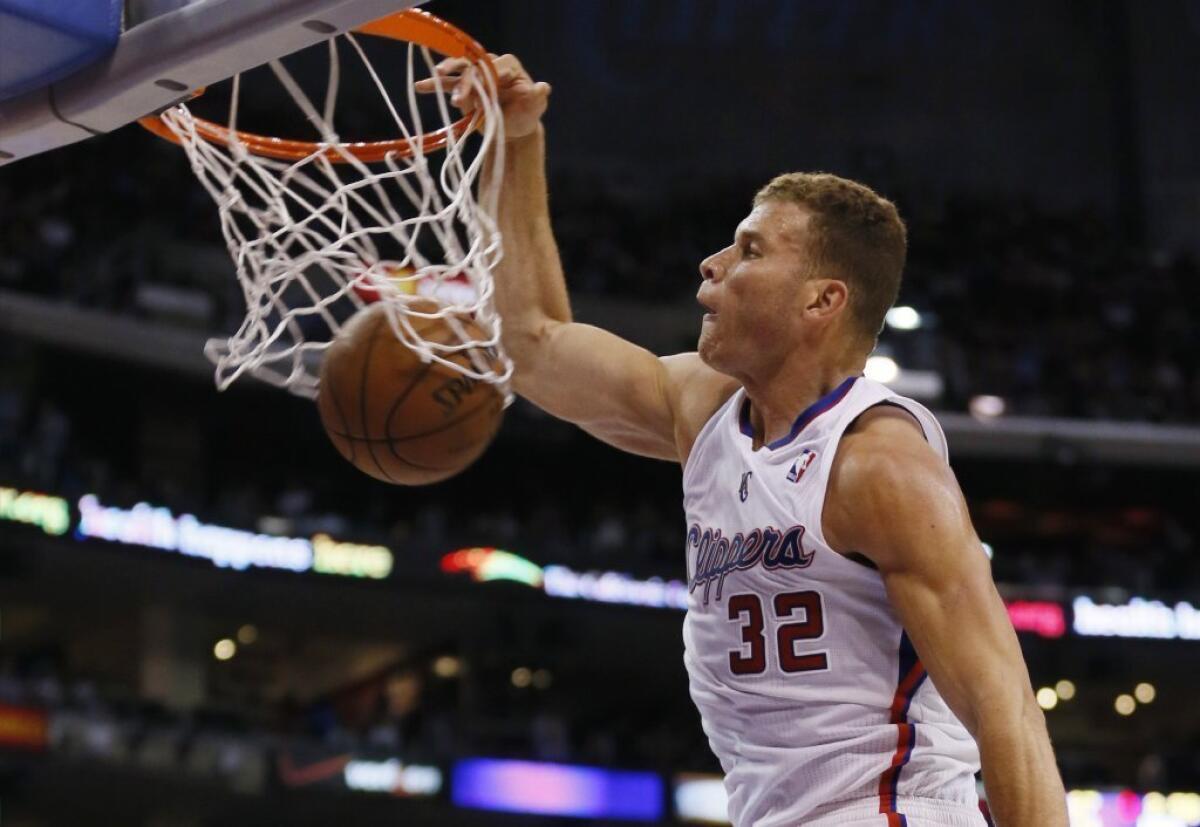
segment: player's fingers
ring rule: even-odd
[[[447,58],[434,67],[436,76],[442,79],[445,88],[472,86],[478,67],[468,58]],[[532,81],[518,60],[511,54],[499,55],[489,53],[500,89],[510,87],[524,80]],[[437,86],[434,77],[415,82],[414,87],[418,92],[430,92],[436,90]]]
[[[461,107],[463,103],[474,97],[474,90],[476,82],[477,70],[473,67],[469,67],[459,76],[451,96],[451,103]]]
[[[416,81],[413,88],[420,93],[429,93],[438,91],[440,80],[440,88],[444,90],[450,90],[454,88],[459,81],[459,76],[455,75],[448,75],[448,76],[436,78],[428,78]]]
[[[516,56],[508,53],[501,55],[489,53],[489,57],[498,70],[503,69],[507,71],[514,71],[519,73],[524,71],[523,67]]]
[[[477,100],[473,95],[465,97],[455,104],[464,116],[468,116],[472,114],[477,107]]]
[[[421,93],[428,93],[436,91],[439,87],[443,89],[452,89],[459,83],[462,72],[470,66],[471,62],[465,58],[446,58],[433,67],[433,76],[414,82],[414,89]]]
[[[445,58],[434,66],[434,72],[440,75],[455,74],[459,74],[471,64],[470,59],[459,57]]]
[[[530,76],[516,57],[510,54],[505,54],[500,56],[490,55],[500,87],[510,86],[521,80],[531,81]]]

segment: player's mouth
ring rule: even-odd
[[[710,321],[715,320],[717,313],[716,311],[697,296],[697,302],[706,312],[703,317],[703,321]]]

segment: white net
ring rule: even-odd
[[[353,314],[371,302],[384,302],[394,334],[423,358],[500,387],[508,399],[512,366],[500,344],[500,319],[494,310],[492,272],[503,251],[495,220],[499,177],[483,175],[485,161],[502,165],[503,134],[493,77],[485,71],[470,74],[479,103],[466,130],[454,130],[456,114],[440,79],[434,95],[417,95],[415,70],[432,77],[437,58],[424,46],[408,43],[405,107],[396,106],[356,36],[345,34],[328,41],[330,79],[320,112],[280,61],[270,61],[270,69],[320,134],[320,142],[296,160],[258,157],[236,133],[241,78],[234,77],[228,127],[217,141],[204,140],[212,125],[195,117],[185,103],[162,113],[162,120],[184,146],[193,170],[218,206],[221,226],[248,309],[243,324],[228,340],[210,340],[204,352],[216,365],[216,385],[223,390],[245,373],[300,395],[316,397],[321,354]],[[376,162],[360,161],[333,129],[339,82],[339,53],[348,48],[362,61],[405,145]],[[445,130],[444,149],[425,151],[421,137],[436,130]],[[424,338],[440,326],[414,322],[417,317],[442,319],[453,334]],[[482,351],[492,351],[499,359],[485,359]],[[448,358],[465,350],[471,358]]]

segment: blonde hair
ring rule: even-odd
[[[907,248],[906,228],[894,204],[864,185],[831,174],[794,172],[779,175],[759,190],[754,199],[755,207],[769,200],[789,201],[804,206],[814,215],[810,224],[810,252],[815,260],[817,273],[824,271],[849,285],[849,307],[854,328],[872,347],[883,327],[886,314],[898,297]]]

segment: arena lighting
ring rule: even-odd
[[[510,552],[488,547],[475,547],[448,553],[441,559],[441,569],[448,573],[470,573],[474,581],[508,580],[539,588],[552,597],[593,602],[687,610],[688,586],[681,581],[654,577],[642,580],[620,572],[606,571],[580,572],[565,566],[553,565],[542,567]],[[1078,597],[1073,601],[1074,617],[1072,629],[1079,636],[1108,636],[1200,640],[1200,612],[1187,603],[1178,603],[1172,609],[1159,602],[1133,598],[1127,605],[1113,606],[1094,603],[1089,597]],[[1005,604],[1014,629],[1051,639],[1063,638],[1068,630],[1066,606],[1049,601],[1006,600]]]
[[[312,540],[249,532],[201,522],[188,513],[176,517],[168,508],[139,503],[129,510],[103,505],[95,495],[87,494],[79,500],[80,521],[75,530],[76,539],[99,539],[126,545],[133,545],[207,559],[217,566],[241,571],[250,567],[282,569],[297,572],[311,571],[325,574],[379,579],[388,576],[392,567],[392,553],[386,547],[341,543],[323,534],[316,535]]]
[[[977,419],[986,421],[1003,415],[1006,410],[1006,404],[1003,398],[993,395],[978,395],[971,398],[968,403],[968,409],[970,414]]]
[[[50,723],[46,711],[37,708],[11,705],[0,702],[0,747],[40,751],[47,748]]]
[[[1136,709],[1137,704],[1135,700],[1131,695],[1123,693],[1117,696],[1114,702],[1114,708],[1121,716],[1131,716]]]
[[[485,582],[497,580],[508,580],[525,584],[535,588],[541,587],[543,582],[543,571],[540,567],[524,558],[510,552],[490,547],[474,547],[451,552],[443,556],[441,563],[442,571],[449,573],[469,573],[476,582]]]
[[[343,769],[343,779],[347,788],[359,791],[385,793],[401,796],[432,796],[441,791],[443,781],[442,772],[435,767],[418,765],[403,765],[395,758],[384,761],[350,760]]]
[[[909,331],[920,328],[922,321],[920,313],[915,309],[909,306],[898,306],[890,309],[887,313],[885,319],[888,326],[894,329],[902,331]]]
[[[1048,687],[1042,687],[1037,690],[1036,695],[1036,700],[1040,708],[1044,710],[1052,710],[1057,706],[1059,698],[1055,690]]]
[[[727,810],[728,800],[722,777],[714,775],[680,774],[674,778],[673,797],[676,815],[683,821],[710,824],[728,824]]]
[[[457,657],[449,655],[443,655],[436,658],[432,665],[432,669],[435,675],[444,679],[449,679],[457,677],[461,672],[462,664],[461,660]]]
[[[1082,789],[1069,791],[1067,798],[1069,818],[1072,827],[1189,827],[1200,821],[1200,794],[1189,792],[1149,792],[1143,796],[1128,790],[1109,792]]]
[[[393,562],[393,555],[386,547],[339,542],[324,534],[318,533],[312,538],[313,556],[313,571],[318,573],[378,579],[384,579],[391,573]]]
[[[579,572],[564,566],[553,565],[542,567],[513,553],[489,547],[475,547],[448,553],[441,560],[441,570],[447,573],[469,573],[475,581],[509,580],[540,589],[552,597],[658,608],[673,608],[683,610],[687,608],[687,586],[679,580],[666,581],[656,577],[642,580],[623,573],[607,571]]]
[[[1170,607],[1161,602],[1135,597],[1124,604],[1097,604],[1084,595],[1074,599],[1072,605],[1074,614],[1073,631],[1079,636],[1105,636],[1137,638],[1200,640],[1200,611],[1187,602],[1180,602]]]
[[[863,374],[868,378],[878,382],[885,383],[894,381],[900,375],[900,369],[897,363],[891,358],[887,356],[874,355],[867,358]]]
[[[590,767],[522,761],[476,758],[461,760],[454,765],[451,789],[452,802],[459,806],[506,812],[623,820],[657,821],[663,817],[663,785],[659,775],[650,772],[616,771]]]
[[[1019,632],[1032,632],[1046,638],[1062,638],[1066,632],[1067,627],[1065,611],[1061,604],[1045,601],[1016,601],[1006,601],[1006,608],[1015,630]]]
[[[688,588],[683,582],[676,580],[665,581],[656,577],[640,580],[619,572],[577,572],[564,566],[547,566],[544,570],[544,589],[547,594],[555,597],[661,608],[687,609]]]
[[[53,536],[60,536],[66,533],[70,524],[70,511],[66,500],[58,497],[6,487],[0,487],[0,522],[12,522],[32,525]]]
[[[1139,703],[1144,704],[1152,703],[1156,697],[1156,688],[1151,684],[1147,682],[1141,682],[1135,687],[1134,696]]]
[[[441,569],[448,573],[470,573],[474,581],[511,580],[541,589],[549,596],[583,601],[687,610],[688,586],[681,581],[654,577],[642,580],[620,572],[604,571],[580,572],[565,566],[553,565],[542,567],[510,552],[488,547],[475,547],[448,553],[441,559]],[[1046,638],[1062,638],[1067,632],[1067,622],[1065,608],[1054,601],[1006,601],[1011,622],[1017,631],[1034,633]]]
[[[214,645],[213,652],[215,658],[222,661],[230,660],[236,654],[237,646],[233,640],[226,638],[220,640]]]
[[[1059,698],[1065,701],[1068,701],[1074,698],[1076,693],[1076,686],[1071,680],[1063,679],[1057,682],[1055,686],[1055,691]]]

